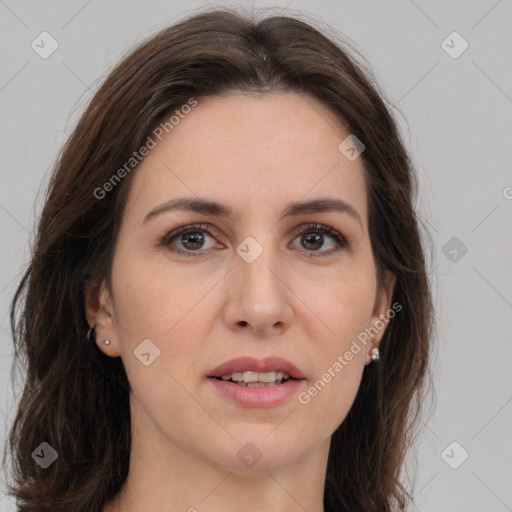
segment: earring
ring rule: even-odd
[[[103,346],[111,345],[109,344],[111,343],[109,339],[105,339],[102,343]]]
[[[375,347],[371,349],[370,352],[371,359],[374,361],[378,361],[379,359],[379,349],[376,347]]]

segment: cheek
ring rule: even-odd
[[[311,299],[318,317],[323,321],[325,334],[321,337],[324,347],[323,353],[332,353],[346,350],[357,337],[369,324],[374,306],[376,287],[375,275],[372,267],[367,266],[357,271],[351,269],[345,272],[341,270],[338,275],[323,280],[323,285]]]
[[[186,270],[173,268],[172,264],[162,264],[160,258],[137,256],[133,251],[123,250],[121,246],[118,257],[114,261],[112,276],[114,285],[115,309],[116,317],[121,328],[126,327],[125,332],[121,329],[121,335],[129,333],[133,338],[147,337],[162,341],[169,336],[182,325],[192,310],[214,283],[207,275],[200,279],[194,279]]]
[[[308,338],[315,341],[315,375],[307,390],[299,397],[299,402],[312,411],[331,419],[324,425],[335,429],[347,415],[358,391],[365,363],[367,346],[361,334],[368,325],[372,314],[375,295],[375,280],[372,271],[367,269],[364,273],[344,278],[340,276],[332,280],[322,288],[321,293],[311,297],[315,312],[322,321],[320,322],[311,317],[314,327],[310,327]]]
[[[119,260],[113,270],[113,281],[117,284],[114,290],[117,328],[123,363],[127,373],[134,399],[156,423],[167,424],[171,423],[172,411],[181,410],[183,418],[179,420],[172,419],[173,424],[194,422],[198,413],[194,407],[195,402],[187,391],[196,377],[197,365],[210,329],[208,321],[208,291],[215,284],[211,278],[193,279],[173,271],[157,271],[144,264]],[[140,356],[149,352],[149,364]],[[143,353],[139,348],[142,342],[148,344]],[[208,418],[202,418],[203,423]],[[148,338],[152,344],[147,343]]]
[[[141,386],[146,386],[148,378],[170,380],[166,385],[176,385],[169,374],[173,375],[181,382],[189,381],[204,348],[204,341],[208,340],[215,314],[212,301],[218,277],[210,275],[193,276],[185,270],[181,271],[140,258],[127,258],[121,255],[114,261],[113,276],[116,320],[122,358],[133,388],[138,387],[139,378]],[[141,343],[149,338],[156,348],[149,345],[150,351],[158,355],[151,364],[150,369],[160,368],[160,372],[149,371],[135,356]]]

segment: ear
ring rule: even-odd
[[[396,281],[396,275],[389,271],[385,271],[384,283],[381,288],[377,290],[374,306],[371,318],[371,327],[368,328],[373,334],[371,338],[372,343],[368,343],[365,364],[369,364],[372,360],[370,354],[370,350],[374,347],[378,347],[381,340],[384,335],[388,323],[390,319],[389,311],[391,310],[391,303]]]
[[[105,282],[103,280],[100,285],[92,283],[87,285],[84,296],[85,315],[90,328],[94,327],[94,336],[91,335],[91,342],[95,342],[99,349],[105,354],[111,357],[115,357],[120,356],[120,350],[111,294]],[[105,339],[111,340],[107,346],[102,343]]]

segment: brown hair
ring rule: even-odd
[[[9,440],[14,482],[9,489],[24,511],[97,511],[120,490],[127,476],[130,451],[129,383],[120,358],[107,358],[86,335],[88,328],[84,312],[84,290],[109,278],[117,233],[133,171],[99,200],[94,193],[139,149],[163,119],[187,101],[229,92],[261,93],[288,91],[316,97],[338,115],[349,131],[366,144],[362,154],[367,188],[370,239],[381,286],[386,269],[397,276],[393,299],[403,307],[387,327],[380,345],[380,362],[365,367],[361,385],[349,414],[333,435],[328,462],[326,493],[339,493],[339,499],[348,509],[386,512],[405,509],[411,497],[402,482],[400,472],[416,434],[415,428],[430,377],[428,366],[434,322],[431,293],[417,215],[413,207],[417,178],[392,116],[370,71],[348,54],[349,43],[338,42],[298,17],[273,15],[259,20],[228,9],[197,13],[151,37],[122,60],[97,91],[61,153],[52,176],[37,230],[31,261],[11,304],[11,323],[15,344],[15,361],[23,367],[24,386]],[[49,443],[59,455],[49,469],[41,469],[31,454],[43,441]]]

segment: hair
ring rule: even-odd
[[[417,176],[396,124],[372,73],[349,52],[350,45],[296,16],[273,15],[259,19],[228,8],[195,13],[150,37],[122,59],[99,87],[58,156],[47,190],[28,265],[11,303],[10,318],[15,350],[15,365],[23,376],[23,389],[8,440],[12,469],[9,491],[22,511],[97,511],[120,491],[128,474],[131,441],[129,396],[130,388],[121,358],[107,358],[86,335],[89,328],[85,316],[85,291],[97,291],[103,279],[110,286],[111,263],[134,169],[99,199],[97,193],[167,117],[193,98],[198,99],[236,92],[257,95],[287,91],[320,100],[343,122],[349,132],[365,143],[362,159],[367,194],[369,232],[379,285],[383,285],[386,270],[397,276],[392,299],[403,307],[389,323],[380,344],[380,362],[364,367],[361,384],[349,414],[333,434],[328,461],[325,493],[336,494],[347,509],[384,512],[405,509],[413,500],[400,475],[416,436],[416,428],[430,376],[429,365],[434,322],[432,300],[419,217],[413,204],[417,193]],[[59,456],[47,470],[35,463],[31,454],[43,441],[50,444]]]

